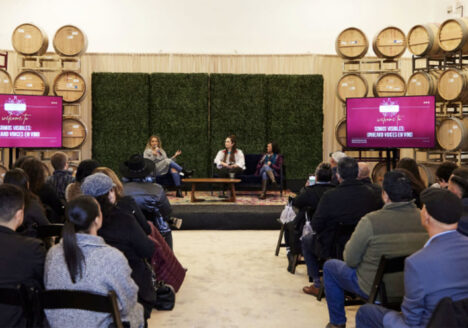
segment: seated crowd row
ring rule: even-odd
[[[126,180],[123,184],[111,169],[100,166],[96,160],[84,160],[78,166],[75,179],[68,169],[68,158],[64,152],[56,152],[50,160],[55,170],[51,177],[46,177],[44,164],[36,158],[29,156],[18,159],[13,168],[6,172],[0,187],[0,288],[15,288],[19,283],[30,290],[56,289],[65,290],[82,290],[106,295],[110,291],[115,291],[122,320],[130,323],[131,327],[144,327],[156,303],[155,281],[163,281],[178,291],[185,277],[186,271],[179,262],[172,251],[171,217],[171,206],[162,187],[146,178],[154,172],[154,162],[135,154],[122,164],[119,171]],[[76,310],[54,309],[46,310],[45,317],[34,317],[36,326],[67,327],[108,327],[112,320],[111,316],[103,313],[93,313]],[[0,327],[25,327],[26,319],[21,308],[0,304]],[[38,233],[40,227],[52,223],[64,223],[61,241],[47,251]]]
[[[345,302],[345,292],[365,300],[369,298],[381,256],[391,257],[408,256],[405,261],[404,272],[385,275],[384,280],[388,299],[401,302],[401,312],[393,311],[378,305],[368,304],[360,307],[356,316],[356,327],[426,327],[436,306],[441,299],[448,297],[454,302],[468,298],[468,168],[458,168],[455,163],[447,162],[441,164],[436,173],[438,182],[429,188],[425,188],[415,161],[409,158],[402,158],[395,169],[386,173],[381,187],[370,182],[369,168],[366,163],[360,163],[340,152],[332,153],[330,163],[321,163],[315,171],[316,183],[305,187],[291,203],[299,210],[294,220],[286,224],[285,240],[288,246],[289,272],[295,272],[293,257],[302,254],[306,263],[309,279],[312,285],[302,288],[305,293],[320,297],[323,292],[327,302],[330,322],[327,327],[346,327]],[[468,315],[462,313],[461,318],[450,317],[444,320],[468,320]],[[444,327],[457,326],[453,321],[446,321]],[[308,224],[312,229],[303,229]]]

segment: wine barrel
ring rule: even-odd
[[[452,150],[468,150],[468,116],[462,119],[454,117],[450,117],[440,120],[440,125],[437,131],[437,140],[439,144],[443,149],[451,151]]]
[[[418,163],[418,167],[419,173],[426,187],[430,186],[436,182],[436,175],[435,173],[439,165],[440,164],[432,164],[426,163],[424,164]]]
[[[468,102],[468,69],[459,70],[459,69],[452,68],[444,71],[439,78],[438,85],[438,92],[441,98],[448,101],[457,101]]]
[[[440,46],[444,52],[453,52],[461,50],[464,53],[468,53],[468,20],[467,16],[462,18],[455,18],[444,21],[441,25],[439,29],[438,37]]]
[[[77,102],[81,100],[85,93],[86,89],[86,85],[84,80],[82,76],[75,72],[69,71],[65,71],[60,74],[55,78],[53,88],[55,95],[63,97],[63,101],[68,103]]]
[[[87,37],[78,27],[70,25],[66,25],[58,29],[55,35],[53,41],[53,46],[57,54],[64,56],[79,56],[83,54],[86,50],[87,46]]]
[[[405,81],[401,75],[393,72],[388,72],[390,73],[385,73],[380,75],[374,83],[373,90],[374,96],[379,97],[389,97],[404,96],[406,92],[406,85]]]
[[[439,24],[433,23],[422,25],[417,25],[411,28],[407,36],[408,48],[409,51],[416,56],[428,56],[433,57],[442,55],[442,50],[439,44],[438,34],[439,28]]]
[[[48,95],[49,87],[46,79],[44,75],[37,71],[29,70],[25,70],[20,73],[14,80],[14,90],[15,94],[36,95]]]
[[[347,143],[347,137],[346,122],[346,118],[342,118],[337,124],[335,128],[335,137],[338,143],[344,148],[346,147]]]
[[[16,27],[12,35],[12,44],[15,51],[21,54],[26,56],[31,55],[41,55],[45,53],[48,47],[48,38],[45,32],[39,27],[29,23],[25,23],[27,24],[22,24]]]
[[[368,50],[369,44],[366,35],[359,29],[354,27],[350,27],[342,31],[338,36],[335,43],[335,48],[337,53],[341,58],[348,59],[358,59],[364,57]]]
[[[8,72],[4,70],[0,69],[0,94],[9,94],[13,93],[13,86],[11,78]]]
[[[83,122],[75,118],[64,118],[63,122],[62,139],[62,146],[65,148],[77,148],[81,146],[85,142],[87,135],[87,131],[86,127]]]
[[[378,33],[374,38],[373,43],[373,49],[377,57],[384,58],[397,58],[403,55],[406,49],[407,45],[406,37],[403,31],[396,27],[391,26],[385,28]]]
[[[426,72],[422,71],[413,73],[408,80],[407,84],[407,88],[406,95],[409,96],[416,96],[431,95],[438,96],[437,87],[439,78],[441,74],[441,71],[430,70],[432,71]]]
[[[336,94],[340,101],[346,102],[346,98],[361,97],[366,97],[368,93],[368,85],[367,80],[360,75],[356,73],[350,73],[342,76],[337,85]]]

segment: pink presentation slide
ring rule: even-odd
[[[435,144],[435,100],[433,96],[415,96],[413,97],[371,98],[348,98],[346,103],[347,109],[347,146],[351,148],[433,148]]]
[[[0,94],[0,147],[5,148],[57,148],[62,146],[62,97],[38,96]]]

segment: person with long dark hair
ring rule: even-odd
[[[98,231],[101,227],[103,219],[99,205],[93,197],[83,195],[75,198],[68,203],[65,210],[66,220],[62,234],[62,241],[50,249],[46,258],[44,283],[46,289],[56,289],[88,291],[105,295],[112,290],[117,294],[118,306],[123,321],[129,321],[131,327],[144,327],[143,307],[137,303],[138,288],[131,276],[131,270],[125,257],[120,251],[106,244],[102,238],[98,236]],[[108,328],[112,322],[111,314],[70,309],[54,309],[45,311],[50,327],[97,327]]]
[[[15,168],[6,172],[3,183],[15,185],[21,188],[24,194],[25,201],[24,218],[22,225],[17,228],[16,230],[19,234],[30,237],[37,237],[37,227],[50,224],[50,223],[46,216],[45,211],[37,195],[36,195],[29,190],[29,181],[28,176],[21,168]]]
[[[266,144],[266,152],[258,162],[255,175],[260,175],[262,179],[262,192],[259,198],[261,199],[265,199],[267,190],[268,180],[274,185],[278,184],[276,180],[280,175],[281,168],[283,163],[283,156],[279,153],[280,151],[278,145],[272,141]]]
[[[180,188],[181,182],[181,174],[187,177],[194,172],[189,171],[185,171],[180,165],[175,162],[176,157],[182,154],[181,150],[177,150],[171,158],[168,158],[166,153],[162,147],[162,143],[160,137],[153,134],[148,140],[144,153],[144,158],[149,159],[154,162],[155,166],[155,176],[161,176],[167,174],[168,172],[171,174],[174,184],[177,188],[176,197],[183,198],[182,192]]]
[[[103,219],[102,227],[99,231],[99,236],[103,237],[108,244],[120,250],[125,255],[132,270],[132,277],[139,288],[138,293],[138,300],[143,306],[145,311],[144,315],[145,319],[149,318],[154,305],[156,296],[152,281],[152,272],[146,261],[151,259],[156,245],[149,239],[134,217],[117,205],[117,200],[115,190],[115,186],[111,178],[102,173],[94,173],[86,178],[82,184],[81,189],[84,195],[89,195],[95,197],[101,208]]]
[[[47,170],[45,164],[35,157],[29,157],[24,160],[19,167],[25,171],[29,179],[29,189],[39,197],[46,211],[46,214],[49,220],[53,223],[59,223],[63,222],[64,206],[57,193],[49,184],[46,184]]]
[[[225,140],[225,148],[219,151],[218,152],[214,160],[214,162],[218,171],[218,176],[222,178],[228,178],[240,173],[245,170],[245,158],[242,150],[238,149],[235,135],[229,135]],[[224,186],[223,191],[220,197],[224,197],[224,188],[227,186]]]
[[[82,194],[81,189],[81,185],[84,180],[87,176],[91,175],[96,168],[100,166],[99,162],[93,159],[88,159],[80,162],[77,169],[75,177],[75,182],[68,184],[65,190],[65,199],[68,201]]]

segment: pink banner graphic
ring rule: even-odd
[[[57,148],[62,147],[62,97],[18,95],[12,95],[0,94],[0,147],[5,148]]]
[[[347,146],[351,148],[433,148],[435,145],[435,101],[434,96],[416,96],[414,97],[366,98],[348,98],[346,103],[347,109]]]

